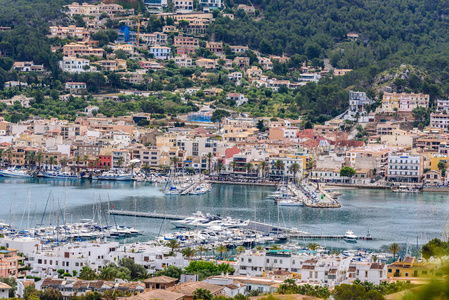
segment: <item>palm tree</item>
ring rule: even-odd
[[[173,173],[176,173],[177,167],[178,167],[179,159],[177,156],[172,156],[174,157],[170,158],[170,160],[173,165]]]
[[[274,164],[274,166],[279,172],[281,169],[284,170],[285,165],[281,160],[277,160]]]
[[[131,164],[129,165],[131,169],[131,177],[133,177],[133,171],[136,166],[136,164],[134,161],[133,163],[129,163]]]
[[[4,151],[6,155],[8,158],[8,162],[10,166],[12,161],[11,160],[12,153],[12,149],[10,148],[8,148]]]
[[[146,163],[142,166],[142,169],[145,173],[149,173],[150,171],[150,167],[148,163]]]
[[[395,262],[396,255],[401,249],[401,248],[398,243],[393,243],[388,246],[388,248],[389,252],[393,253],[394,259]]]
[[[215,169],[218,173],[219,175],[224,169],[224,165],[221,161],[216,164]]]
[[[270,250],[280,250],[281,249],[279,245],[272,245],[270,248]]]
[[[50,165],[50,170],[52,170],[52,167],[55,161],[55,158],[52,156],[50,156],[49,159],[49,161],[48,161]]]
[[[124,158],[122,157],[121,157],[118,159],[117,166],[121,168],[123,166],[124,162]]]
[[[34,162],[35,158],[35,152],[30,151],[30,153],[29,151],[26,155],[26,161],[28,162],[28,166],[29,166]]]
[[[37,163],[38,161],[39,169],[40,170],[41,168],[41,163],[43,159],[43,155],[42,152],[40,152],[36,155],[35,159]]]
[[[190,247],[187,247],[181,250],[182,255],[186,257],[188,259],[194,256],[195,256],[196,252],[196,250]]]
[[[99,167],[101,163],[101,160],[98,156],[95,160],[95,168],[99,168]]]
[[[308,249],[313,251],[317,250],[320,246],[319,244],[315,243],[309,243],[307,246]]]
[[[226,253],[228,250],[226,246],[222,244],[220,244],[216,249],[220,254],[220,258],[223,258],[223,253]]]
[[[257,251],[261,251],[265,249],[264,248],[262,245],[257,245],[256,248]]]
[[[172,239],[168,241],[165,245],[170,248],[173,253],[175,251],[173,250],[180,248],[180,245],[176,239]]]
[[[244,165],[244,168],[246,171],[247,176],[253,169],[253,165],[249,162]]]
[[[86,154],[83,158],[85,168],[89,167],[88,166],[87,162],[89,161],[89,158]]]
[[[193,293],[193,300],[200,300],[198,299],[205,300],[212,300],[213,296],[211,292],[209,290],[201,288],[197,288]]]
[[[236,248],[236,252],[239,254],[245,251],[247,249],[245,247],[241,246],[240,246]]]
[[[295,162],[295,163],[292,164],[289,169],[291,170],[289,171],[293,173],[293,180],[295,183],[296,179],[296,174],[301,168],[299,164]]]
[[[3,165],[3,160],[4,156],[5,152],[4,154],[4,149],[0,149],[0,160],[2,163]]]
[[[202,257],[203,253],[207,251],[207,248],[201,245],[197,248],[197,252],[201,253],[200,254],[200,259],[202,259]]]
[[[80,165],[79,167],[80,160],[81,162],[81,158],[78,154],[75,159],[76,163],[76,172],[79,173]]]
[[[63,157],[60,161],[61,167],[63,170],[64,168],[67,164],[68,160],[66,157]]]
[[[232,161],[231,161],[229,165],[232,169],[232,173],[234,176],[234,172],[237,165],[237,164],[234,160]]]
[[[208,163],[208,170],[209,172],[208,174],[210,177],[211,173],[211,162],[213,155],[211,152],[209,152],[206,157],[207,157]]]
[[[262,172],[262,178],[264,178],[266,174],[266,170],[268,169],[269,165],[266,161],[262,161],[259,165]]]

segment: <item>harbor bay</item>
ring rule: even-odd
[[[214,184],[210,193],[190,196],[165,195],[161,191],[163,185],[152,184],[141,182],[110,182],[81,180],[21,179],[1,178],[0,203],[0,219],[21,229],[34,225],[42,220],[46,225],[50,220],[55,226],[57,222],[76,222],[82,219],[91,219],[101,214],[103,226],[117,224],[131,226],[143,231],[143,235],[126,240],[146,241],[174,231],[174,227],[169,220],[123,216],[107,216],[108,209],[155,213],[186,216],[198,211],[265,223],[306,231],[314,235],[342,235],[349,229],[359,236],[365,236],[369,230],[374,239],[370,241],[359,241],[355,244],[348,244],[341,240],[319,240],[315,242],[332,249],[361,248],[378,249],[393,242],[415,244],[422,244],[435,237],[441,238],[449,211],[447,207],[447,195],[443,193],[425,193],[409,194],[393,193],[389,190],[339,189],[342,194],[338,199],[343,207],[336,209],[317,209],[305,207],[280,207],[279,211],[274,201],[265,197],[274,191],[274,187]],[[298,242],[308,244],[308,240]],[[101,210],[97,209],[101,202]]]

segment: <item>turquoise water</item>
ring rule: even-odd
[[[267,200],[266,196],[275,188],[232,185],[214,185],[210,194],[190,196],[166,196],[161,191],[162,185],[133,182],[75,181],[64,181],[48,179],[22,179],[0,178],[0,220],[14,224],[16,228],[26,228],[28,223],[32,225],[42,222],[61,223],[64,212],[67,223],[93,217],[94,203],[101,203],[102,225],[114,224],[134,226],[144,231],[144,235],[137,239],[146,240],[174,229],[168,220],[152,219],[117,216],[108,218],[106,214],[108,203],[116,209],[185,215],[189,215],[199,210],[205,213],[228,215],[235,218],[250,219],[268,223],[278,224],[278,210],[273,200]],[[279,225],[289,227],[295,227],[313,234],[344,234],[349,228],[357,235],[365,235],[369,229],[374,241],[360,241],[356,244],[347,244],[342,241],[315,241],[330,248],[367,248],[376,249],[393,242],[414,244],[420,244],[436,237],[441,238],[449,211],[448,201],[446,193],[397,194],[386,190],[357,190],[341,190],[344,194],[339,199],[342,205],[341,209],[319,209],[291,207],[282,207],[279,211]],[[41,219],[47,203],[46,215]],[[97,208],[94,216],[101,214]],[[300,241],[305,244],[310,241]]]

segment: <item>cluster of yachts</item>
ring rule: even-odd
[[[171,180],[166,180],[165,186],[163,190],[164,194],[169,195],[201,195],[210,192],[212,188],[211,184],[202,182],[198,180],[192,180],[174,182]]]
[[[131,174],[124,172],[120,170],[114,171],[105,171],[100,174],[91,176],[88,173],[84,176],[79,175],[75,175],[69,172],[65,172],[60,170],[40,171],[40,172],[29,170],[25,168],[10,167],[4,170],[0,170],[0,175],[5,177],[20,178],[28,178],[39,177],[57,179],[72,179],[91,178],[95,180],[100,180],[123,181],[130,181],[134,178]]]
[[[288,184],[282,184],[277,187],[276,191],[267,196],[267,199],[274,199],[278,206],[304,206],[305,203],[316,203],[320,201],[325,195],[319,191],[310,188],[309,186],[301,184],[297,185],[292,183]],[[335,198],[339,193],[334,193],[331,198]]]
[[[248,226],[249,220],[243,221],[239,219],[233,219],[229,217],[223,218],[219,215],[214,215],[208,214],[204,215],[202,212],[198,211],[197,213],[193,214],[193,216],[180,220],[170,222],[177,228],[192,229],[201,229],[213,227],[221,229],[222,228],[242,228]]]
[[[142,231],[141,231],[129,226],[118,225],[114,226],[102,226],[92,221],[86,219],[76,223],[70,224],[51,226],[42,226],[33,228],[26,230],[18,230],[5,223],[0,223],[0,233],[6,236],[15,237],[30,237],[39,239],[46,242],[52,242],[56,241],[61,242],[73,240],[90,240],[107,237],[116,238],[121,238],[137,236],[142,234]]]

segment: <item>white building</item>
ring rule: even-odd
[[[88,59],[79,58],[75,57],[63,57],[63,60],[58,63],[60,67],[64,72],[75,73],[89,72],[90,70],[90,63]]]
[[[386,278],[387,270],[387,265],[384,263],[357,262],[356,262],[350,264],[348,271],[348,279],[351,280],[359,279],[361,282],[367,281],[377,285],[379,285],[381,281]]]
[[[161,9],[163,7],[167,6],[168,1],[166,0],[144,0],[144,4],[150,8],[156,8]]]
[[[175,57],[175,64],[181,67],[187,68],[192,66],[193,65],[193,61],[192,58],[191,58],[186,55],[183,55]]]
[[[232,298],[239,294],[240,294],[244,295],[246,291],[246,285],[241,284],[241,283],[236,281],[235,282],[233,278],[225,277],[220,277],[216,276],[218,277],[212,277],[205,280],[203,281],[210,284],[212,284],[221,286],[225,287],[223,291],[225,295]]]
[[[113,141],[116,143],[123,143],[127,144],[131,143],[131,138],[130,134],[122,131],[118,132],[113,132]]]
[[[8,299],[9,297],[9,291],[11,288],[10,286],[2,282],[0,282],[0,299]]]
[[[423,174],[423,156],[419,155],[414,156],[404,153],[406,154],[389,155],[388,159],[388,163],[387,174],[388,181],[401,182],[420,182]]]
[[[349,94],[349,106],[350,112],[354,113],[354,114],[358,112],[361,113],[365,112],[365,107],[374,103],[375,102],[367,97],[365,92],[358,92],[350,91]]]
[[[188,138],[184,136],[178,136],[176,140],[177,147],[181,150],[186,151],[184,155],[188,157],[191,156],[200,156],[205,155],[208,153],[213,153],[217,152],[217,147],[218,145],[217,140],[208,138],[209,137],[204,137]]]
[[[436,102],[436,107],[438,111],[442,111],[444,110],[449,111],[449,99],[437,99]]]
[[[270,169],[269,173],[271,177],[280,177],[293,178],[294,174],[290,169],[293,164],[297,163],[300,167],[298,172],[296,172],[296,178],[300,179],[302,178],[303,170],[303,159],[301,158],[283,157],[270,157],[269,164]],[[281,161],[284,165],[283,169],[279,169],[275,166],[276,161]]]
[[[307,82],[305,83],[312,82],[318,82],[320,80],[321,76],[319,73],[302,73],[304,74],[300,74],[300,76],[299,81],[302,82]]]
[[[167,256],[171,249],[163,247],[156,247],[144,244],[137,244],[121,245],[117,242],[107,242],[103,243],[95,242],[81,242],[68,244],[48,250],[37,250],[28,254],[29,259],[26,263],[31,267],[30,275],[44,277],[50,275],[56,275],[58,269],[63,269],[66,273],[71,273],[75,270],[79,273],[84,266],[88,266],[96,271],[105,266],[122,258],[127,257],[134,259],[135,263],[142,265],[151,273],[161,270],[170,265],[174,265],[182,268],[186,265],[181,253],[174,256]]]
[[[168,59],[171,55],[171,48],[163,46],[154,46],[149,49],[150,54],[153,54],[154,58],[159,59],[164,59],[162,60]]]
[[[235,101],[235,106],[237,107],[243,105],[243,104],[248,102],[248,98],[246,98],[243,94],[239,93],[230,93],[227,95],[227,99]]]
[[[204,8],[220,8],[224,5],[223,4],[222,0],[200,0],[198,4]]]
[[[445,130],[443,131],[448,131],[449,121],[449,114],[439,113],[432,113],[430,116],[430,124],[431,128],[437,128]]]

